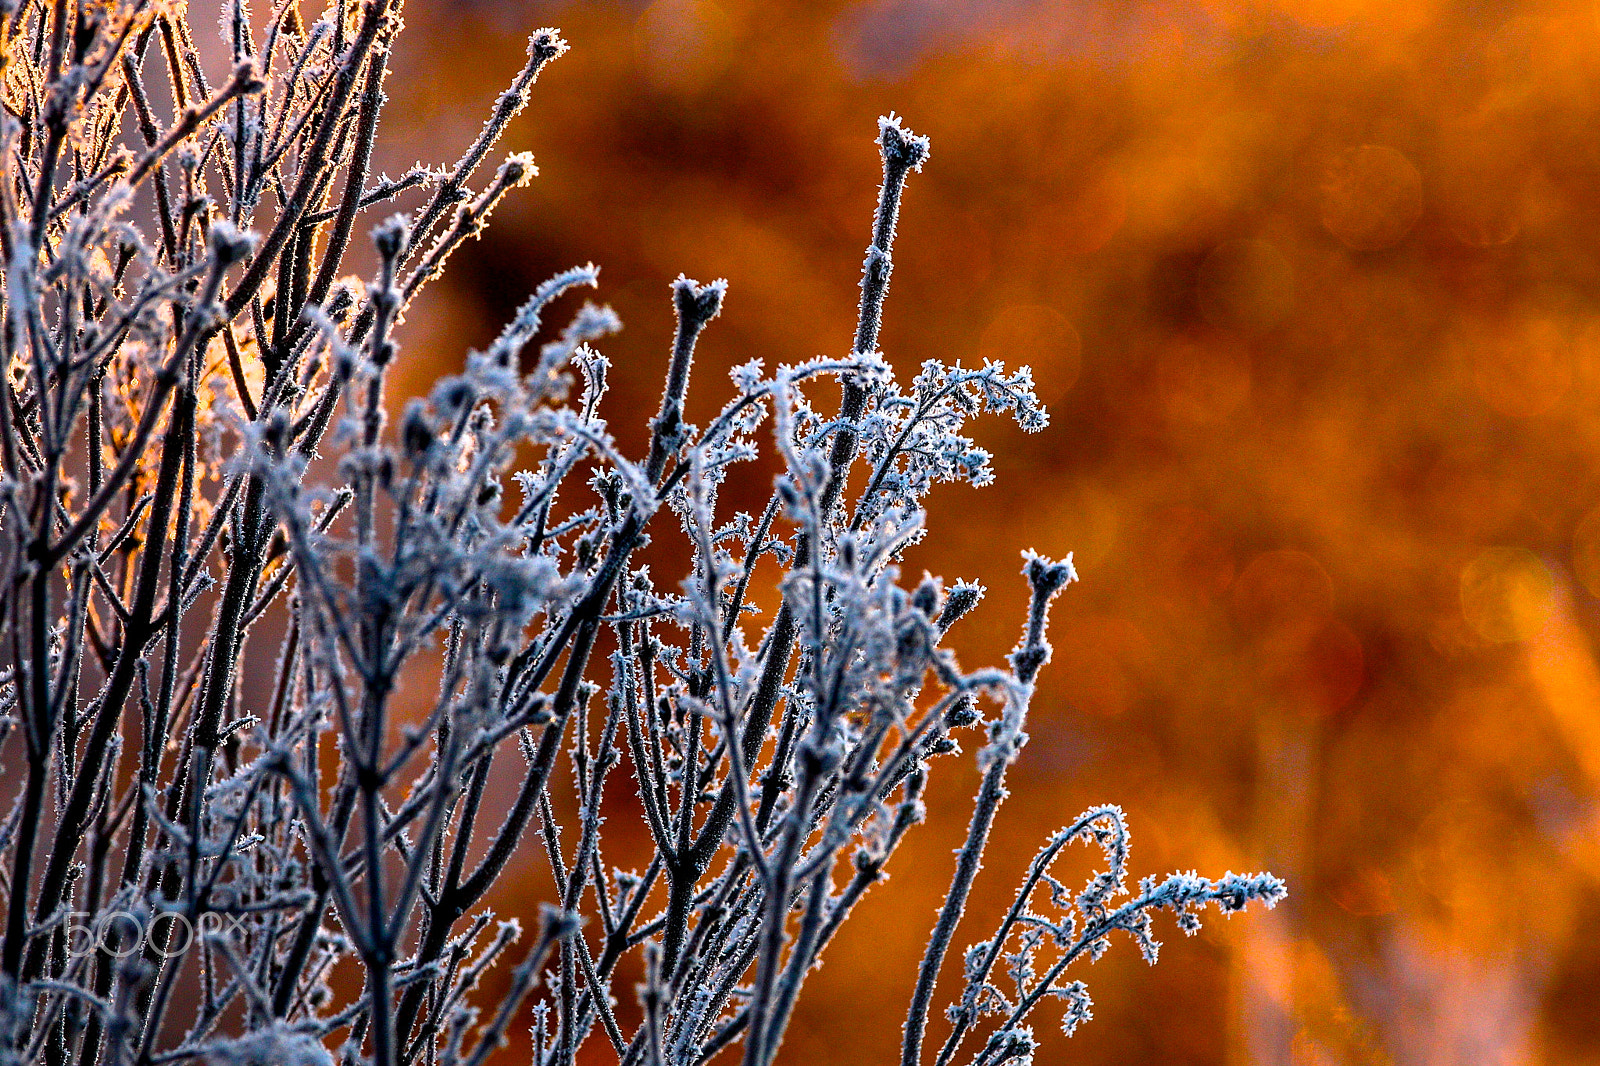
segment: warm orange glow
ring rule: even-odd
[[[904,373],[927,357],[1032,363],[1054,421],[1034,439],[993,422],[978,435],[997,456],[995,487],[935,494],[931,535],[905,566],[984,581],[990,596],[956,637],[965,664],[997,661],[1014,643],[1022,593],[1016,550],[1074,551],[1083,580],[1059,600],[1056,657],[960,942],[979,940],[1042,836],[1091,802],[1113,800],[1130,809],[1138,870],[1272,868],[1292,881],[1288,905],[1189,942],[1177,936],[1154,971],[1123,950],[1093,969],[1096,1020],[1040,1059],[1047,1063],[1584,1064],[1600,1053],[1600,208],[1600,14],[1590,0],[1263,0],[1138,0],[1117,4],[904,0],[821,3],[686,0],[627,5],[417,1],[394,89],[408,139],[460,145],[519,58],[526,28],[558,21],[575,50],[544,79],[511,147],[535,151],[542,171],[414,312],[400,370],[418,389],[469,344],[483,344],[533,285],[555,270],[593,258],[628,331],[614,340],[610,424],[637,447],[654,406],[671,326],[666,284],[678,273],[731,279],[727,309],[702,342],[691,420],[715,410],[723,368],[760,356],[768,365],[847,350],[877,173],[873,118],[894,108],[933,139],[933,158],[908,189],[883,348]],[[930,797],[931,822],[898,857],[807,989],[783,1062],[892,1062],[917,954],[968,812],[969,769]],[[395,135],[382,149],[391,172],[438,153]],[[726,494],[759,508],[766,474]],[[526,900],[548,891],[530,856]],[[416,78],[421,54],[450,56]]]

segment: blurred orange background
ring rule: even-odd
[[[932,160],[909,184],[882,347],[906,375],[926,358],[1032,363],[1053,424],[1032,438],[995,419],[978,436],[996,455],[997,485],[935,494],[930,536],[906,565],[989,586],[981,611],[952,634],[966,666],[997,663],[1015,641],[1023,602],[1019,549],[1075,554],[1082,581],[1061,598],[1031,733],[957,947],[984,938],[1044,835],[1097,801],[1123,804],[1133,825],[1136,873],[1270,869],[1290,880],[1291,900],[1184,939],[1168,924],[1162,964],[1149,970],[1126,943],[1085,972],[1096,1017],[1069,1042],[1041,1018],[1042,1063],[1600,1064],[1600,418],[1600,20],[1593,4],[1454,0],[945,0],[826,3],[666,0],[653,4],[411,0],[383,161],[452,158],[518,65],[530,29],[558,24],[574,50],[546,73],[505,147],[534,151],[543,176],[507,204],[413,316],[403,367],[415,391],[490,339],[535,284],[558,269],[593,259],[627,330],[612,341],[611,426],[637,448],[656,400],[672,326],[667,284],[678,273],[731,280],[727,310],[702,341],[691,418],[726,399],[724,368],[758,356],[770,365],[847,352],[878,175],[875,117],[894,109],[933,141]],[[947,763],[926,824],[902,850],[810,981],[783,1062],[893,1062],[918,955],[970,811],[971,759]],[[513,910],[546,892],[532,872]]]

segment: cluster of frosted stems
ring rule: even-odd
[[[677,327],[645,454],[624,455],[605,421],[611,310],[586,303],[557,331],[541,319],[568,291],[597,285],[597,270],[580,265],[538,288],[494,343],[396,414],[384,397],[405,310],[509,192],[536,173],[528,157],[488,158],[563,40],[543,29],[482,131],[455,163],[384,177],[370,167],[401,0],[339,0],[313,24],[289,1],[256,20],[240,0],[220,4],[221,47],[197,45],[188,6],[161,0],[0,1],[4,395],[0,397],[0,858],[0,1063],[477,1066],[531,1026],[531,1061],[567,1065],[592,1041],[626,1064],[772,1063],[807,975],[922,814],[927,775],[972,744],[983,778],[905,1020],[904,1064],[1028,1061],[1036,1044],[1025,1019],[1046,999],[1064,1004],[1067,1031],[1090,1015],[1087,991],[1066,972],[1121,930],[1153,960],[1152,913],[1166,909],[1190,932],[1204,903],[1228,913],[1284,893],[1271,876],[1178,877],[1126,887],[1127,832],[1117,808],[1093,809],[1050,840],[993,936],[969,950],[946,1036],[928,1043],[934,990],[1020,749],[1053,598],[1074,576],[1070,563],[1025,556],[1032,606],[1005,667],[965,671],[942,641],[982,596],[977,585],[903,581],[896,560],[925,533],[922,498],[938,482],[987,482],[990,457],[965,434],[973,415],[1000,411],[1031,432],[1047,423],[1027,370],[928,362],[903,386],[877,348],[902,189],[929,149],[892,116],[879,122],[883,180],[861,281],[859,327],[845,354],[792,366],[739,366],[719,414],[701,427],[684,419],[696,343],[724,304],[725,283],[673,282]],[[548,867],[549,900],[526,935],[493,890],[512,865]],[[1074,894],[1050,870],[1073,840],[1103,848],[1105,869]],[[657,575],[638,560],[649,538],[682,547],[683,569]],[[720,490],[740,477],[767,501],[757,513],[729,513]],[[644,826],[613,843],[606,818]],[[342,273],[354,243],[368,280]]]

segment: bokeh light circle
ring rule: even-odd
[[[1498,546],[1481,551],[1462,571],[1460,587],[1462,613],[1467,623],[1481,638],[1494,643],[1512,643],[1527,640],[1542,628],[1553,606],[1554,582],[1549,570],[1535,554],[1525,548]]]
[[[1522,318],[1502,329],[1473,339],[1474,382],[1482,398],[1498,412],[1512,418],[1533,418],[1551,413],[1568,394],[1574,377],[1575,343],[1563,324],[1544,316]]]
[[[1416,167],[1399,150],[1383,145],[1363,145],[1340,154],[1324,173],[1321,189],[1321,219],[1325,228],[1344,245],[1356,251],[1375,251],[1398,244],[1416,223],[1423,210],[1422,178]]]
[[[1201,425],[1222,421],[1239,410],[1248,401],[1251,388],[1251,366],[1249,354],[1238,344],[1177,341],[1164,347],[1157,356],[1156,382],[1161,399],[1168,414],[1175,422],[1187,425]]]
[[[1051,307],[1035,304],[1013,304],[1007,306],[990,322],[981,335],[978,348],[981,359],[1003,362],[1009,367],[1028,365],[1034,368],[1036,380],[1047,403],[1058,399],[1072,388],[1081,373],[1082,345],[1079,333],[1065,316]]]

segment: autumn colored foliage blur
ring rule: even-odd
[[[994,421],[979,434],[997,455],[997,485],[937,494],[933,537],[907,566],[985,582],[991,597],[957,639],[965,664],[999,662],[1015,638],[1017,548],[1075,554],[1082,582],[1062,597],[1032,732],[961,945],[979,937],[1043,835],[1092,802],[1115,801],[1130,810],[1136,870],[1272,868],[1293,890],[1278,911],[1172,944],[1154,971],[1123,950],[1095,967],[1096,1020],[1043,1060],[1080,1063],[1591,1063],[1600,1055],[1600,359],[1600,20],[1590,0],[1485,4],[1458,0],[868,0],[846,3],[667,0],[652,4],[413,0],[383,160],[393,171],[459,143],[519,62],[528,28],[558,22],[574,52],[548,74],[509,147],[534,151],[543,171],[413,314],[402,373],[417,391],[498,329],[535,284],[590,257],[628,330],[614,340],[610,423],[625,440],[642,441],[671,333],[667,283],[679,272],[731,279],[724,319],[701,347],[701,418],[719,403],[721,368],[759,356],[769,364],[847,352],[878,169],[875,116],[894,108],[934,141],[933,159],[907,195],[882,347],[903,372],[929,357],[1032,363],[1053,424],[1034,438]],[[930,803],[933,824],[907,845],[802,999],[783,1062],[892,1062],[920,947],[967,818],[971,782],[952,777]],[[523,890],[531,900],[548,889],[531,862]]]

